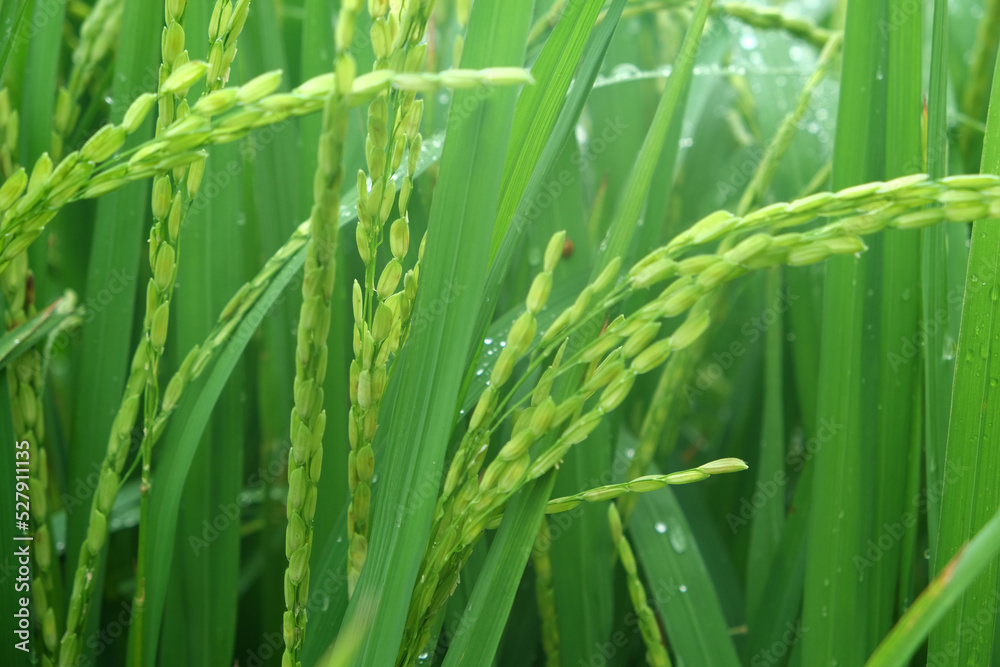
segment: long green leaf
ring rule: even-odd
[[[907,664],[931,631],[954,606],[960,603],[971,587],[982,581],[984,572],[995,566],[1000,550],[1000,512],[981,528],[970,541],[958,551],[900,619],[867,661],[865,667],[902,667]],[[949,644],[940,649],[930,648],[927,658],[927,665],[951,664],[957,645]],[[964,634],[973,635],[992,632],[993,625],[988,621],[971,626],[975,630]],[[989,598],[989,608],[995,608],[998,594],[994,591]],[[960,664],[989,664],[989,657],[986,653],[983,662],[965,662]]]
[[[18,41],[18,37],[28,16],[32,4],[31,0],[6,0],[0,10],[0,25],[2,29],[0,44],[4,45],[0,49],[0,79],[2,79],[13,48]]]
[[[158,447],[160,456],[155,483],[150,494],[149,521],[158,528],[151,532],[149,573],[170,573],[177,534],[178,514],[186,479],[206,426],[216,403],[250,339],[253,331],[266,316],[284,289],[300,269],[305,258],[305,245],[287,261],[271,281],[259,300],[244,318],[244,324],[228,342],[209,372],[205,373],[185,389],[184,396]],[[168,575],[149,576],[146,592],[146,635],[143,639],[143,664],[155,664],[165,601],[170,581]]]
[[[442,312],[411,332],[391,384],[398,382],[403,405],[397,406],[391,423],[383,424],[375,439],[386,441],[385,468],[378,472],[382,481],[373,501],[373,520],[366,563],[342,627],[358,622],[368,630],[360,651],[358,664],[380,666],[392,663],[397,654],[417,572],[428,537],[434,503],[418,493],[422,487],[439,481],[466,363],[474,344],[476,311],[485,285],[489,254],[488,229],[495,217],[500,181],[513,109],[515,90],[493,90],[484,100],[474,91],[456,92],[431,213],[420,285],[413,317],[420,318],[423,310],[447,300]],[[479,0],[474,6],[461,67],[519,65],[523,62],[530,4],[526,1]]]
[[[49,335],[60,328],[80,321],[83,310],[76,308],[76,297],[74,293],[69,292],[53,302],[30,319],[18,327],[5,333],[0,339],[0,369],[4,368],[23,353],[39,344]]]
[[[465,612],[475,630],[467,631],[464,623],[450,645],[443,667],[460,667],[492,664],[517,588],[509,583],[521,579],[531,548],[524,548],[524,533],[537,532],[555,480],[554,473],[550,473],[535,483],[526,493],[519,493],[512,499],[498,533],[491,546],[486,562]]]
[[[494,226],[491,247],[491,258],[496,254],[531,178],[535,171],[564,107],[567,93],[601,6],[595,2],[578,2],[569,4],[531,69],[537,85],[525,91],[519,98],[511,131],[510,149],[507,154],[497,216]]]
[[[636,503],[629,529],[636,555],[643,569],[651,600],[660,612],[671,649],[683,664],[731,666],[740,665],[713,583],[673,489],[665,488],[654,493],[642,494]],[[626,626],[637,631],[637,626],[626,619]]]
[[[872,400],[861,395],[874,389],[870,379],[864,382],[863,344],[865,336],[864,319],[870,258],[838,257],[827,262],[824,295],[818,383],[817,414],[821,424],[826,419],[836,430],[816,453],[811,513],[812,525],[825,528],[809,532],[803,614],[803,625],[811,630],[802,637],[802,664],[858,664],[864,652],[864,617],[865,601],[861,573],[855,562],[868,531],[863,496],[873,485],[863,483],[870,464],[871,449],[864,447]],[[886,3],[866,0],[848,0],[843,68],[834,151],[833,179],[835,189],[876,179],[885,127],[878,127],[877,120],[881,36],[876,27]]]
[[[881,327],[876,454],[876,498],[873,521],[876,539],[881,538],[888,526],[897,525],[905,512],[916,512],[907,492],[908,461],[919,460],[921,452],[912,446],[919,443],[911,432],[914,420],[913,411],[917,404],[914,393],[919,391],[919,368],[917,356],[899,348],[902,342],[914,340],[918,331],[919,302],[915,295],[920,275],[920,240],[917,235],[890,229],[884,236],[882,268]],[[921,106],[921,13],[918,9],[906,13],[907,20],[899,21],[889,36],[888,91],[886,121],[886,179],[922,171],[920,110]],[[902,553],[902,541],[896,541],[870,569],[872,604],[868,627],[869,645],[874,645],[891,626],[895,611],[902,559],[912,560],[913,554]],[[889,0],[891,16],[902,15],[902,0]]]
[[[995,219],[974,222],[958,345],[945,466],[956,471],[957,480],[946,477],[941,502],[941,516],[936,558],[939,565],[959,552],[963,543],[974,535],[1000,507],[1000,447],[1000,277],[1000,230]],[[993,559],[931,636],[930,652],[940,652],[957,642],[958,650],[948,654],[945,665],[986,664],[992,654],[997,607],[995,599],[1000,578],[1000,564]],[[982,159],[982,172],[1000,174],[1000,77],[994,74]],[[965,630],[973,623],[980,629],[976,633]]]

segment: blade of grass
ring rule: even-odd
[[[812,525],[825,527],[809,533],[804,600],[803,625],[811,630],[802,637],[802,664],[858,664],[863,654],[864,618],[864,593],[854,558],[859,554],[867,528],[863,511],[864,478],[866,469],[864,441],[866,420],[861,413],[873,404],[862,400],[863,344],[866,277],[870,262],[852,257],[836,257],[827,262],[824,294],[817,405],[819,421],[827,420],[837,429],[815,454],[816,469],[811,510]],[[834,152],[834,188],[839,188],[876,179],[880,150],[884,128],[877,127],[877,74],[880,69],[880,36],[876,28],[886,4],[864,0],[848,0],[843,68]]]
[[[612,572],[606,564],[614,558],[606,511],[603,507],[584,507],[580,515],[552,546],[553,577],[560,636],[575,637],[575,641],[563,643],[560,657],[569,664],[587,660],[595,645],[606,639],[611,629]],[[594,276],[613,258],[620,257],[625,265],[631,264],[628,254],[675,114],[692,72],[711,2],[704,0],[697,6],[648,132],[634,163],[606,237],[602,244]],[[592,484],[607,472],[612,450],[610,432],[598,430],[587,447],[574,447],[563,460],[553,492],[560,496],[571,495]],[[588,586],[580,586],[579,581],[588,581]]]
[[[150,495],[150,521],[157,529],[150,532],[150,555],[146,593],[146,621],[143,642],[143,665],[154,665],[157,652],[161,625],[177,535],[179,509],[187,476],[213,409],[252,335],[305,261],[304,245],[285,264],[271,280],[266,289],[227,343],[210,370],[200,376],[186,388],[177,411],[169,423],[158,448],[160,454],[156,483]]]
[[[76,297],[74,293],[67,292],[20,326],[4,334],[0,339],[0,369],[4,368],[23,353],[39,344],[53,332],[74,322],[78,322],[84,310],[76,307]]]
[[[389,384],[399,384],[399,397],[405,400],[391,422],[383,425],[375,439],[386,443],[385,468],[378,473],[383,481],[373,500],[373,519],[366,563],[341,627],[358,622],[370,629],[360,648],[358,665],[390,665],[396,658],[416,576],[429,533],[434,503],[415,495],[422,485],[439,483],[445,449],[458,406],[461,381],[475,338],[475,317],[486,282],[489,249],[482,225],[493,225],[499,193],[499,184],[515,100],[513,89],[497,89],[480,100],[477,91],[460,91],[455,93],[432,209],[414,319],[425,309],[454,295],[437,316],[411,331],[401,361]],[[523,62],[530,5],[526,0],[480,0],[474,4],[461,67],[519,65]]]
[[[243,484],[243,369],[241,363],[232,372],[194,457],[185,483],[177,530],[177,559],[171,588],[179,588],[184,606],[172,611],[183,618],[190,666],[207,666],[231,663],[237,620],[235,614],[240,557],[240,527],[239,497]],[[233,179],[199,212],[188,217],[181,239],[183,250],[178,275],[177,341],[179,350],[187,350],[199,343],[215,324],[216,315],[243,283],[242,228],[238,226],[239,180]],[[212,178],[240,163],[236,146],[219,146],[207,161],[206,178]],[[213,526],[212,540],[205,540],[205,525]],[[165,648],[169,655],[174,655],[175,647]]]
[[[655,493],[642,494],[636,503],[628,531],[632,539],[636,555],[644,571],[648,589],[666,629],[668,642],[679,664],[724,666],[740,664],[715,588],[673,489],[665,488]]]
[[[526,90],[519,98],[511,131],[510,149],[506,158],[503,181],[491,245],[491,258],[496,255],[532,176],[540,162],[548,140],[552,136],[565,103],[567,93],[597,16],[601,8],[601,3],[578,2],[569,4],[532,67],[536,85]]]
[[[599,273],[614,257],[622,257],[630,246],[642,204],[648,195],[651,182],[673,114],[691,72],[710,3],[703,1],[699,6],[683,44],[677,61],[676,76],[671,77],[660,103],[653,125],[643,144],[643,149],[633,167],[629,196],[639,201],[624,203],[617,212],[608,234],[608,239],[601,247],[593,275]],[[477,592],[473,594],[473,604],[466,610],[467,618],[471,619],[466,631],[458,636],[474,645],[495,646],[503,626],[497,619],[506,619],[513,598],[501,605],[492,605],[493,598]],[[541,518],[521,521],[521,529],[512,536],[505,551],[491,549],[482,580],[483,590],[498,586],[515,586],[514,581],[498,582],[491,577],[520,575],[520,571],[507,568],[509,562],[529,553]],[[557,608],[562,634],[565,615],[579,618],[573,605],[559,607],[559,568],[555,567],[553,572],[557,590]],[[616,25],[606,22],[595,34],[602,55]],[[533,495],[539,486],[551,487],[553,482],[545,478],[521,491],[517,497]],[[597,479],[607,464],[607,456],[602,463],[595,458]],[[488,599],[492,604],[489,614],[491,622],[482,622]],[[563,391],[574,385],[572,376],[561,385]],[[593,549],[591,544],[577,549],[577,556]],[[577,642],[586,651],[591,644],[585,639]],[[603,514],[599,514],[604,531],[608,530]],[[575,637],[580,625],[570,625]],[[599,611],[591,609],[591,617],[596,617]],[[568,458],[579,455],[572,451]],[[611,9],[622,8],[621,3]]]
[[[766,663],[771,649],[784,643],[782,637],[789,628],[803,627],[799,618],[802,602],[806,562],[806,546],[809,530],[809,517],[815,466],[806,463],[806,468],[799,477],[788,513],[780,547],[776,553],[766,581],[767,596],[761,600],[757,608],[748,607],[748,635],[745,653],[746,661],[751,664],[757,655]],[[776,496],[765,502],[783,504],[781,496]]]
[[[491,264],[486,293],[478,313],[476,330],[485,334],[492,320],[497,299],[511,263],[519,246],[525,230],[532,218],[531,212],[549,171],[572,134],[589,96],[625,4],[625,0],[614,0],[605,19],[593,32],[574,76],[575,83],[567,94],[565,103],[522,196],[504,239]],[[472,381],[472,370],[471,364],[465,385]]]
[[[30,8],[33,4],[30,0],[5,0],[0,12],[0,26],[5,27],[0,38],[0,42],[3,46],[0,52],[0,80],[2,80],[13,48],[18,41],[17,37],[25,24]]]
[[[57,80],[66,1],[36,3],[35,15],[32,21],[33,33],[28,48],[25,76],[32,84],[25,88],[21,114],[21,142],[20,157],[23,164],[32,166],[42,153],[51,151],[55,100],[54,92],[57,88]],[[54,296],[49,289],[48,268],[49,240],[54,222],[47,226],[29,249],[30,264],[34,270],[35,291],[41,301],[47,301]]]
[[[553,471],[543,477],[526,492],[515,495],[505,513],[505,517],[488,553],[486,562],[465,612],[464,621],[453,639],[442,667],[461,667],[492,664],[518,586],[509,584],[520,580],[531,551],[530,544],[525,550],[523,533],[530,531],[537,532],[556,477]]]
[[[981,528],[968,543],[964,544],[900,619],[866,662],[866,667],[901,667],[910,664],[910,660],[930,633],[954,607],[975,584],[982,581],[984,573],[996,564],[997,557],[1000,552],[1000,512]],[[939,651],[932,648],[929,652],[927,664],[951,664],[948,658],[953,656],[951,650]],[[974,631],[965,634],[974,635],[984,632],[992,632],[992,623],[977,623],[970,626]],[[997,595],[994,590],[989,599],[991,606],[995,608]],[[966,664],[988,664],[984,662]]]
[[[302,118],[299,124],[288,122],[250,135],[242,154],[243,180],[243,208],[247,216],[247,229],[255,235],[256,248],[248,248],[247,258],[254,271],[278,249],[310,209],[320,119],[317,115]],[[292,405],[295,350],[294,324],[297,320],[301,297],[300,290],[290,289],[283,294],[272,315],[262,325],[256,369],[258,423],[261,435],[258,455],[260,461],[275,461],[288,443],[288,406]],[[274,3],[254,1],[240,40],[240,52],[235,62],[243,82],[273,69],[287,70]],[[284,605],[281,577],[263,577],[259,620],[266,632],[280,631],[280,615],[273,610]],[[266,571],[283,571],[286,563],[282,540],[270,540],[266,549]],[[274,508],[264,514],[266,535],[284,532],[285,519],[282,511]],[[332,30],[328,14],[325,22],[314,17],[302,24]],[[333,59],[328,56],[322,63],[322,71],[305,70],[304,76],[310,77],[329,70]],[[322,55],[316,43],[304,43],[304,54]],[[268,489],[285,484],[283,479],[272,479],[265,485]],[[315,131],[310,140],[300,134],[315,123]],[[308,195],[300,199],[297,191],[308,186]],[[336,411],[328,410],[328,417],[336,417]],[[334,461],[337,457],[327,456],[326,463]],[[328,377],[334,375],[336,369],[331,367]],[[343,374],[337,378],[343,386]],[[333,475],[323,475],[323,482]],[[327,504],[320,503],[318,512]]]
[[[913,424],[914,392],[919,391],[919,369],[917,355],[900,346],[906,341],[913,341],[918,331],[919,302],[913,295],[919,282],[920,238],[916,235],[890,229],[884,236],[882,267],[881,327],[875,487],[876,500],[872,518],[877,542],[890,526],[898,526],[904,513],[917,510],[909,502],[913,495],[907,493],[908,462],[920,456],[919,448],[914,450]],[[888,87],[886,122],[886,179],[922,171],[921,122],[921,58],[922,16],[919,5],[904,12],[901,0],[889,0],[890,15],[907,17],[895,22],[889,34]],[[902,551],[902,540],[895,540],[870,570],[872,601],[868,629],[868,645],[875,645],[891,626],[894,617],[902,560],[913,556]]]
[[[958,345],[945,466],[956,471],[957,479],[944,478],[937,558],[939,564],[959,553],[963,543],[974,535],[1000,507],[1000,487],[996,483],[1000,470],[1000,452],[995,445],[1000,439],[1000,273],[1000,230],[995,219],[974,222]],[[994,558],[931,635],[929,650],[934,654],[957,642],[957,651],[948,654],[945,665],[984,664],[989,661],[994,643],[994,621],[997,610],[996,598],[1000,568]],[[1000,77],[995,74],[989,108],[981,172],[1000,174]],[[982,629],[977,632],[965,631],[973,622]]]
[[[936,489],[943,473],[948,430],[948,422],[955,365],[953,347],[957,340],[967,257],[967,231],[960,226],[932,226],[922,231],[921,279],[924,332],[927,338],[924,348],[924,414],[926,487]],[[935,0],[933,17],[930,86],[927,109],[926,171],[933,179],[947,175],[948,149],[948,8],[946,0]],[[937,536],[939,532],[940,494],[927,494],[927,522],[931,556],[929,565],[932,572],[936,570]]]

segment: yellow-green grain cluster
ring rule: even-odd
[[[284,578],[285,611],[283,617],[283,667],[299,667],[306,630],[313,524],[317,501],[317,483],[320,477],[326,419],[323,389],[327,367],[327,340],[331,322],[331,301],[336,271],[336,254],[340,206],[340,193],[343,180],[342,155],[347,132],[348,107],[344,99],[352,88],[357,66],[349,52],[355,17],[360,7],[360,0],[345,0],[341,4],[337,30],[334,85],[325,102],[313,188],[314,200],[309,223],[311,237],[308,242],[297,336],[293,406],[290,421],[291,450],[288,461],[287,525],[285,547],[288,564]]]
[[[651,667],[670,667],[671,663],[665,648],[658,621],[648,603],[648,599],[641,580],[638,574],[637,567],[631,547],[623,532],[622,523],[615,503],[610,503],[608,510],[612,539],[618,556],[626,572],[629,595],[638,617],[638,623],[641,635],[646,648],[646,662]]]
[[[316,76],[289,93],[274,93],[280,83],[281,71],[267,72],[241,86],[213,91],[177,118],[156,137],[124,153],[115,156],[129,134],[135,132],[157,102],[163,107],[165,98],[188,88],[215,70],[210,62],[190,61],[180,66],[160,85],[159,94],[145,93],[132,102],[120,125],[106,124],[87,141],[81,150],[65,156],[53,170],[47,182],[28,194],[13,181],[0,199],[0,206],[10,212],[4,219],[4,233],[0,238],[0,272],[12,257],[31,244],[62,206],[79,199],[96,198],[136,181],[146,179],[202,161],[204,147],[236,141],[260,128],[319,111],[333,87],[334,73]],[[455,70],[438,73],[399,73],[385,69],[356,77],[344,103],[348,108],[364,104],[382,91],[427,92],[446,87],[474,87],[530,83],[531,75],[521,68],[502,67],[479,70]],[[8,128],[9,136],[17,133]]]
[[[43,376],[41,352],[36,348],[24,353],[11,364],[7,375],[11,414],[15,440],[29,442],[29,489],[33,544],[31,551],[35,578],[31,588],[34,601],[35,618],[41,630],[38,646],[42,665],[55,665],[58,648],[58,636],[54,609],[48,604],[54,593],[53,549],[47,511],[48,481],[47,451],[44,445]],[[7,331],[22,325],[35,314],[32,275],[28,265],[28,252],[21,252],[0,276],[5,305],[4,322]]]
[[[120,32],[124,0],[97,0],[81,25],[79,39],[71,58],[71,68],[67,83],[58,89],[53,120],[51,155],[58,160],[61,156],[67,140],[78,124],[81,108],[81,98],[93,79],[96,67],[115,50]]]
[[[156,429],[161,404],[157,370],[167,337],[170,307],[179,256],[179,237],[188,201],[196,195],[205,169],[204,157],[194,152],[193,159],[156,168],[152,191],[153,224],[149,244],[151,277],[147,285],[142,336],[134,354],[123,397],[113,425],[97,491],[93,496],[87,541],[81,549],[60,656],[60,664],[73,665],[80,651],[80,638],[93,592],[94,567],[107,535],[107,518],[117,492],[128,449],[131,433],[142,400],[143,431],[140,444],[141,466],[141,514],[146,515],[151,484],[151,455],[154,442],[162,429]],[[189,59],[182,22],[187,0],[165,1],[165,26],[162,33],[158,94],[140,96],[128,109],[120,126],[105,125],[79,152],[88,157],[88,145],[99,142],[90,152],[88,164],[107,160],[120,148],[127,133],[134,132],[157,103],[156,141],[190,116],[190,108],[185,98],[188,88],[203,77],[210,68]],[[209,27],[209,44],[230,40],[233,47],[249,11],[249,0],[240,0],[235,7],[227,0],[218,0]],[[135,605],[136,630],[141,637],[145,596],[145,535],[140,534]],[[169,386],[163,403],[172,402],[198,357],[191,353],[176,376],[182,380]],[[203,98],[222,85],[229,65],[207,84]],[[136,651],[141,651],[141,642],[136,642]]]
[[[539,531],[532,549],[532,561],[534,565],[536,597],[541,623],[542,644],[546,659],[546,667],[559,667],[560,663],[558,626],[556,614],[555,595],[552,576],[552,565],[550,555],[551,537],[547,520],[543,517],[539,527]]]
[[[358,220],[355,243],[365,267],[364,287],[355,281],[352,296],[354,322],[353,339],[354,358],[350,368],[350,392],[348,481],[351,494],[348,517],[348,594],[352,595],[366,558],[372,479],[375,467],[372,445],[392,357],[406,339],[419,276],[419,263],[404,274],[403,265],[411,242],[407,209],[422,142],[420,130],[424,101],[415,99],[419,84],[408,90],[385,90],[377,93],[368,105],[368,132],[365,145],[367,171],[358,171]],[[397,71],[404,81],[424,81],[423,70],[427,47],[422,43],[430,3],[370,0],[367,6],[372,17],[370,35],[375,57],[373,72]],[[392,257],[380,271],[375,260],[387,228]],[[405,163],[406,167],[398,193],[393,176]],[[453,75],[445,74],[443,81],[462,85]]]

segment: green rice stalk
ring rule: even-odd
[[[134,101],[120,126],[106,125],[91,137],[80,151],[67,155],[53,171],[53,175],[40,189],[22,197],[19,193],[2,208],[11,212],[4,218],[0,240],[0,272],[5,268],[10,259],[33,241],[61,207],[72,201],[96,197],[116,190],[131,182],[148,178],[201,161],[204,157],[202,149],[214,144],[228,143],[241,139],[257,129],[320,110],[333,87],[334,73],[314,77],[289,93],[272,94],[280,83],[280,70],[264,74],[237,88],[222,89],[204,97],[153,139],[111,159],[122,145],[126,136],[137,129],[159,97],[151,93],[144,94]],[[344,103],[349,108],[360,105],[387,88],[415,92],[432,92],[443,87],[464,88],[532,83],[531,74],[521,68],[500,67],[481,70],[451,70],[440,73],[397,73],[387,69],[357,77]],[[217,68],[214,63],[190,61],[177,69],[163,84],[160,96],[184,90]]]
[[[677,276],[660,294],[631,315],[614,320],[599,337],[542,380],[530,394],[534,410],[524,410],[514,424],[512,435],[478,481],[474,476],[456,492],[450,512],[443,515],[423,563],[407,620],[409,652],[422,648],[429,622],[448,598],[472,546],[509,499],[520,487],[554,469],[574,445],[586,439],[605,415],[619,405],[628,394],[636,376],[660,367],[673,353],[693,345],[709,327],[707,300],[718,287],[749,271],[782,264],[799,266],[818,262],[837,254],[856,254],[866,249],[858,234],[874,233],[885,228],[918,228],[939,221],[983,217],[990,207],[983,199],[990,183],[996,188],[1000,179],[987,175],[951,177],[932,184],[923,174],[808,197],[789,204],[774,204],[740,218],[725,212],[713,213],[639,261],[605,299],[589,310],[589,295],[605,289],[607,278],[599,276],[574,304],[561,313],[543,335],[539,358],[550,352],[593,314],[605,312],[635,291]],[[695,246],[735,232],[802,224],[824,214],[858,212],[858,205],[867,211],[810,231],[776,235],[754,234],[720,255],[694,255],[678,261],[672,258]],[[575,364],[592,362],[603,359],[591,379],[559,406],[548,400],[552,381]],[[654,342],[658,320],[679,315],[698,304],[670,337]],[[932,188],[964,186],[937,194],[932,200],[943,200],[943,207],[909,213],[909,206],[896,207],[903,202],[926,204]],[[536,458],[529,456],[530,447],[550,433],[558,434],[556,441]],[[580,415],[580,410],[598,390],[602,392],[595,406]],[[471,463],[477,469],[486,450],[481,450]],[[992,205],[1000,212],[1000,201]]]
[[[541,623],[542,644],[546,659],[546,667],[560,667],[558,626],[556,614],[555,597],[552,578],[552,567],[550,555],[551,538],[547,520],[543,517],[539,527],[539,531],[532,549],[532,561],[534,565],[536,593],[536,597]]]
[[[660,442],[673,442],[673,437],[663,435],[674,433],[679,425],[686,397],[678,390],[690,379],[704,343],[703,339],[691,347],[671,357],[661,373],[642,424],[635,455],[630,464],[628,478],[634,478],[644,474],[653,458]],[[762,200],[772,182],[778,166],[787,153],[801,120],[809,108],[814,93],[835,61],[842,45],[842,34],[836,33],[828,40],[821,53],[816,68],[801,90],[794,109],[785,115],[741,197],[737,210],[743,216]],[[628,495],[618,500],[618,508],[626,524],[634,507],[636,496]],[[724,302],[719,292],[710,301],[709,308],[712,320],[721,321]],[[728,238],[719,250],[729,250]]]
[[[58,89],[53,123],[51,155],[55,161],[60,158],[67,141],[76,127],[80,117],[80,101],[91,81],[96,67],[116,49],[125,0],[97,0],[80,27],[79,41],[73,51],[68,83]]]
[[[166,340],[170,306],[179,260],[179,239],[186,212],[187,203],[197,197],[205,167],[205,158],[155,176],[152,193],[153,225],[150,232],[149,253],[151,276],[146,293],[146,307],[141,346],[146,345],[145,385],[143,391],[143,436],[140,446],[141,466],[139,538],[134,606],[134,630],[137,640],[132,644],[136,664],[141,663],[145,602],[145,580],[149,523],[148,519],[153,440],[153,428],[160,404],[159,365]],[[190,61],[184,47],[185,35],[181,23],[187,0],[169,0],[165,4],[166,20],[161,43],[160,89],[156,136],[160,137],[175,120],[183,122],[189,110],[185,89],[164,90],[164,85],[173,73]],[[210,59],[203,99],[224,85],[236,48],[236,42],[249,10],[250,0],[239,0],[235,8],[229,0],[217,0],[209,27]]]
[[[345,100],[355,78],[356,64],[349,51],[355,17],[360,7],[360,0],[349,0],[341,3],[336,35],[335,84],[325,103],[319,140],[317,166],[314,178],[314,202],[310,218],[311,237],[308,243],[297,336],[294,405],[291,412],[290,449],[288,464],[287,526],[285,552],[289,564],[284,577],[285,612],[283,618],[284,649],[282,667],[300,667],[306,628],[313,524],[317,499],[317,484],[321,472],[326,415],[323,390],[328,358],[327,342],[331,321],[331,301],[336,271],[336,255],[340,208],[340,193],[343,180],[342,156],[348,129],[348,107]]]
[[[647,664],[651,667],[670,667],[671,663],[667,654],[659,624],[654,613],[649,605],[646,593],[638,574],[636,562],[630,545],[623,532],[621,519],[615,504],[610,503],[608,510],[612,538],[618,555],[627,575],[627,582],[630,598],[637,614],[640,632],[647,651],[645,656]]]
[[[836,32],[818,26],[813,22],[803,17],[789,16],[777,7],[764,7],[741,2],[727,2],[715,6],[711,9],[716,15],[729,16],[755,28],[781,30],[818,48],[822,48]],[[536,44],[549,31],[554,28],[567,4],[567,0],[556,0],[547,12],[539,18],[531,28],[528,41],[529,46]],[[622,18],[669,9],[678,9],[686,6],[684,0],[635,0],[630,2],[622,14]],[[598,23],[604,20],[605,10],[598,18]]]
[[[661,475],[649,475],[637,478],[627,482],[592,488],[570,496],[550,500],[546,507],[547,515],[572,510],[583,502],[601,502],[617,498],[625,494],[634,494],[654,491],[669,485],[679,485],[703,481],[713,475],[744,471],[749,468],[744,461],[734,458],[727,458],[713,461],[692,469]]]
[[[43,442],[44,434],[43,390],[44,377],[41,353],[37,348],[27,351],[14,361],[7,376],[15,439],[28,441],[32,452],[28,469],[34,544],[31,555],[36,578],[32,586],[35,616],[41,631],[40,653],[43,664],[55,664],[58,654],[58,636],[55,613],[50,601],[54,594],[55,573],[52,568],[52,543],[47,508],[48,466],[46,449]],[[0,275],[0,287],[3,291],[5,307],[4,322],[7,332],[20,326],[36,314],[32,274],[26,248],[10,264]],[[26,188],[37,187],[51,172],[52,164],[47,155],[40,157],[29,180],[23,169],[16,169],[18,115],[10,107],[8,91],[4,88],[0,93],[0,165],[7,176],[16,175],[15,181],[26,181]]]
[[[778,166],[787,152],[799,126],[809,108],[813,98],[813,94],[824,79],[835,61],[843,42],[842,33],[835,33],[826,43],[819,57],[816,68],[803,86],[797,100],[795,108],[783,118],[751,180],[745,189],[738,205],[738,213],[745,214],[762,200],[773,179]]]
[[[44,445],[44,419],[43,404],[44,376],[41,352],[36,347],[27,351],[14,361],[7,376],[15,440],[29,442],[31,456],[28,469],[32,531],[34,545],[31,552],[35,577],[32,587],[35,616],[40,632],[39,652],[43,665],[54,665],[58,655],[58,636],[55,613],[50,601],[54,594],[56,569],[52,565],[53,549],[47,509],[48,481],[47,451]],[[35,315],[34,292],[32,286],[32,275],[28,265],[28,253],[23,251],[0,277],[5,303],[4,323],[8,331],[16,328]]]
[[[777,7],[764,7],[741,2],[726,2],[717,6],[716,11],[721,14],[735,18],[754,28],[782,30],[793,36],[809,43],[817,48],[822,48],[839,33],[818,26],[810,20],[802,17],[788,16]]]
[[[355,283],[353,294],[354,334],[354,359],[351,364],[348,477],[351,499],[348,511],[348,536],[351,556],[348,560],[348,596],[352,595],[362,569],[367,548],[372,477],[374,473],[373,443],[383,392],[388,381],[390,360],[405,339],[418,283],[419,265],[402,276],[410,236],[407,206],[422,142],[419,130],[424,102],[415,100],[416,91],[386,90],[378,93],[369,104],[366,155],[368,173],[358,172],[358,223],[355,242],[365,267],[364,288]],[[426,61],[426,45],[421,44],[431,3],[394,3],[370,1],[368,6],[373,18],[370,34],[375,55],[374,72],[387,69],[418,74]],[[391,258],[376,280],[378,250],[395,203],[399,212],[389,231]],[[392,176],[402,164],[405,151],[407,169],[398,194]]]
[[[557,232],[549,241],[543,259],[543,269],[534,279],[527,298],[525,311],[511,327],[492,370],[489,384],[473,409],[467,430],[449,466],[444,485],[437,502],[431,532],[434,536],[425,553],[422,568],[425,572],[418,577],[411,603],[398,664],[411,664],[430,636],[430,623],[447,598],[438,595],[443,572],[457,574],[468,554],[453,557],[452,548],[461,535],[455,522],[467,509],[469,500],[479,492],[479,472],[483,464],[500,398],[498,393],[509,380],[515,365],[529,350],[537,328],[536,316],[545,305],[551,290],[553,272],[561,256],[566,232]],[[543,423],[531,424],[533,409],[523,411],[518,422],[527,427],[526,436],[547,426]],[[513,465],[515,469],[525,461],[526,451],[510,458],[518,459]],[[541,408],[550,414],[555,408],[550,398]]]
[[[695,468],[662,475],[649,475],[638,477],[626,482],[606,485],[585,490],[573,495],[552,499],[546,504],[546,514],[554,514],[569,511],[577,507],[583,502],[596,503],[658,490],[668,485],[680,485],[704,481],[713,475],[739,472],[748,469],[748,465],[743,460],[735,458],[724,458],[707,463]],[[492,518],[486,529],[494,529],[499,526],[502,515]]]

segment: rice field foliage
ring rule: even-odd
[[[774,3],[713,0],[1,0],[0,8],[0,432],[3,436],[0,595],[6,634],[0,665],[147,667],[163,664],[272,666],[875,666],[1000,665],[1000,162],[999,3],[989,0],[817,0]]]

